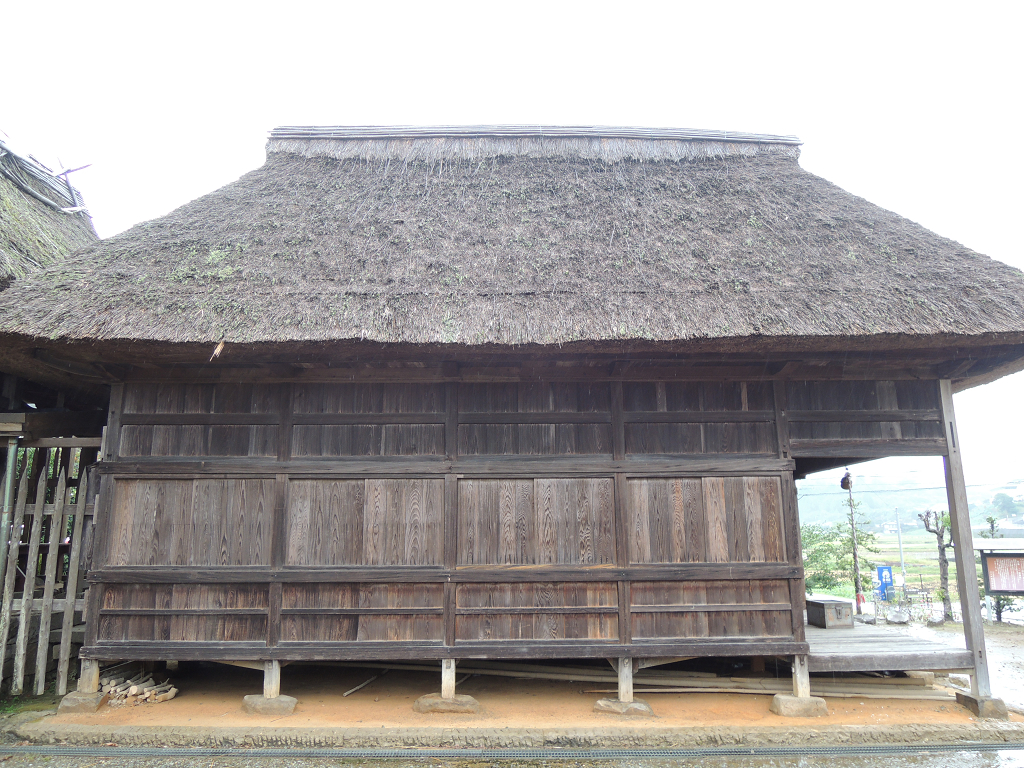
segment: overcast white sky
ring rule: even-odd
[[[622,2],[408,3],[397,2],[177,3],[8,2],[2,14],[0,129],[14,146],[56,166],[93,165],[74,175],[103,237],[164,213],[263,164],[266,132],[276,125],[531,123],[665,126],[795,134],[805,141],[801,162],[806,169],[994,258],[1024,268],[1020,230],[1024,157],[1019,148],[1023,3],[798,3]],[[1024,477],[1024,373],[955,397],[969,482]]]

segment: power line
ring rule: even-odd
[[[881,489],[858,490],[858,495],[876,493],[894,493],[939,490],[946,490],[946,486],[934,486],[936,487],[913,488]],[[815,493],[797,494],[803,498],[815,496],[830,496],[843,494],[841,490],[839,491],[830,491],[819,493]],[[966,485],[967,488],[978,488],[991,487],[983,484]]]

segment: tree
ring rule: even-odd
[[[801,526],[801,536],[806,584],[809,591],[834,589],[842,583],[856,583],[853,556],[853,531],[848,520],[830,526],[811,524]],[[873,534],[862,529],[869,523],[858,511],[856,517],[858,549],[862,552],[874,553],[878,551]],[[858,555],[858,566],[869,571],[874,568],[874,563]],[[861,573],[861,580],[868,578],[867,574]]]
[[[930,510],[918,515],[924,524],[926,530],[936,536],[939,559],[940,589],[943,605],[943,621],[954,621],[949,591],[949,565],[946,550],[952,548],[952,532],[950,528],[950,518],[948,514],[941,514]]]
[[[1015,598],[1003,595],[992,596],[996,622],[1001,623],[1004,610],[1015,608]],[[998,519],[993,516],[989,516],[985,519],[989,526],[988,530],[983,531],[979,534],[979,538],[995,539],[1005,537],[999,530]],[[982,596],[985,596],[983,582],[980,586]]]
[[[875,562],[865,557],[864,553],[876,554],[880,551],[876,542],[876,536],[867,529],[871,522],[860,511],[860,504],[850,496],[845,503],[849,509],[845,519],[834,526],[837,538],[840,555],[838,562],[838,572],[847,580],[853,582],[856,595],[861,595],[863,582],[871,583],[871,575],[876,566]]]
[[[1009,495],[1002,493],[996,493],[992,500],[992,506],[1005,517],[1011,517],[1017,513],[1017,506]],[[993,518],[986,518],[987,522]]]
[[[812,593],[816,590],[829,590],[838,587],[840,583],[840,567],[839,562],[842,558],[840,538],[835,527],[816,524],[801,525],[801,538],[804,562],[805,581],[808,592]]]

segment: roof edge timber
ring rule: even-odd
[[[362,139],[471,138],[584,138],[703,141],[797,145],[803,144],[796,136],[763,134],[701,129],[587,126],[504,125],[478,126],[280,126],[271,131],[269,139],[338,139],[343,140]]]
[[[796,137],[711,130],[586,126],[318,126],[301,127],[284,126],[271,131],[267,147],[268,154],[292,154],[307,157],[327,157],[335,159],[400,160],[405,162],[521,156],[532,157],[571,157],[612,162],[624,160],[655,161],[678,161],[741,156],[772,155],[799,158],[800,140]]]

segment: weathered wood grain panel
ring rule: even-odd
[[[265,457],[277,455],[279,430],[277,426],[267,425],[211,425],[189,424],[165,425],[129,425],[121,427],[120,455],[125,457],[148,456],[170,456],[191,457],[214,456],[242,456]]]
[[[752,581],[738,581],[670,582],[634,582],[631,587],[633,636],[637,639],[763,637],[786,637],[792,634],[787,582],[774,580]]]
[[[294,386],[293,410],[298,414],[333,414],[348,413],[353,414],[440,413],[444,411],[444,384],[398,384],[377,383],[373,384],[298,384]]]
[[[532,565],[541,564],[576,564],[587,565],[613,563],[615,558],[613,486],[611,479],[574,479],[492,480],[463,479],[459,482],[458,565],[503,564]]]
[[[444,424],[359,424],[355,425],[295,425],[292,429],[292,455],[296,457],[387,456],[445,455]]]
[[[456,641],[543,640],[585,639],[596,640],[613,640],[618,638],[617,588],[613,583],[548,583],[459,584],[456,593],[457,604]]]
[[[116,481],[111,514],[108,565],[201,566],[267,566],[270,561],[270,523],[274,499],[273,481],[263,479],[243,480],[239,479],[165,480],[142,479]]]
[[[397,641],[436,641],[443,638],[442,616],[443,584],[285,584],[282,596],[282,642]]]
[[[123,410],[127,414],[171,414],[256,413],[265,414],[277,411],[279,401],[277,384],[199,384],[165,383],[130,383],[125,385]]]
[[[297,480],[291,482],[287,514],[286,565],[441,565],[443,561],[443,518],[444,481],[428,479],[376,480]]]
[[[785,555],[782,531],[780,484],[777,477],[711,477],[707,478],[659,478],[633,479],[629,481],[630,563],[735,562],[785,562]]]
[[[895,381],[881,380],[877,381],[792,381],[787,383],[787,400],[791,418],[791,438],[796,441],[807,440],[863,441],[874,440],[908,441],[941,438],[944,434],[939,411],[938,385],[936,381],[920,380]],[[880,415],[871,419],[870,412],[891,413],[898,417],[902,411],[907,414],[894,421]],[[821,412],[821,419],[813,419],[814,412]],[[926,415],[929,410],[935,412],[931,419]]]
[[[173,585],[105,585],[100,606],[98,641],[102,642],[135,640],[144,642],[183,641],[251,642],[265,640],[267,631],[268,587],[264,585],[177,584]]]

